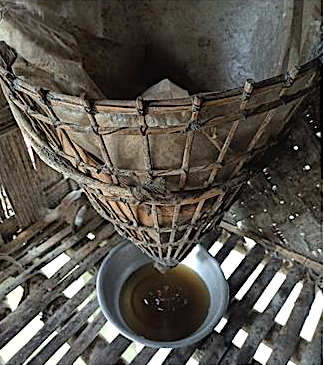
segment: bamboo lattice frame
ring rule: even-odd
[[[247,164],[254,156],[264,153],[271,144],[275,143],[277,135],[297,109],[304,97],[319,86],[319,60],[315,59],[300,67],[293,68],[289,73],[259,82],[247,81],[244,87],[224,92],[198,94],[185,99],[143,101],[140,97],[133,101],[89,100],[85,96],[79,97],[60,94],[30,85],[14,75],[11,71],[0,67],[0,80],[14,115],[22,131],[28,135],[35,150],[43,161],[58,171],[72,178],[82,185],[94,207],[104,218],[113,223],[119,233],[132,241],[160,264],[170,266],[176,265],[207,229],[218,222],[250,175]],[[113,163],[110,148],[105,141],[105,136],[142,136],[143,169],[126,169]],[[185,136],[185,142],[182,154],[182,164],[176,168],[157,169],[152,162],[151,136],[169,136],[174,134]],[[192,166],[191,161],[194,139],[199,133],[215,147],[215,157],[213,162]],[[95,160],[68,136],[69,131],[92,135],[100,149],[102,161]],[[148,120],[148,116],[166,116],[177,113],[188,113],[187,123],[175,123],[171,125],[157,125]],[[233,150],[230,146],[236,138],[240,138],[238,130],[249,126],[252,117],[257,126],[249,136],[244,151]],[[104,118],[111,116],[134,116],[137,122],[136,126],[122,124],[115,119],[110,124],[104,123]],[[56,115],[63,111],[72,115],[86,115],[88,122],[84,124],[64,120]],[[208,177],[199,184],[193,185],[188,182],[194,175],[206,173]],[[218,130],[226,131],[226,136],[221,139],[216,135]],[[177,179],[177,186],[170,189],[170,179]],[[132,179],[133,183],[125,184],[125,179]],[[268,138],[261,141],[266,133]]]
[[[0,300],[21,285],[26,288],[19,306],[0,321],[0,348],[4,348],[40,314],[44,325],[34,333],[26,344],[20,343],[13,350],[6,364],[45,364],[63,344],[69,344],[70,348],[56,364],[63,365],[72,365],[81,356],[85,363],[96,365],[116,364],[127,348],[131,349],[132,341],[117,332],[115,339],[108,342],[100,333],[106,322],[104,315],[98,310],[98,301],[92,297],[95,287],[95,275],[102,261],[112,248],[123,240],[115,231],[112,225],[93,215],[93,219],[75,233],[65,223],[55,222],[48,226],[41,221],[19,233],[17,237],[7,244],[3,252],[6,259],[0,259],[1,270],[0,277]],[[230,304],[224,316],[228,321],[221,331],[218,327],[198,343],[185,347],[172,349],[163,362],[162,365],[187,364],[190,358],[199,361],[200,365],[248,364],[261,365],[253,358],[260,344],[265,344],[274,349],[266,365],[286,364],[290,360],[299,365],[320,364],[322,357],[322,318],[317,325],[317,329],[311,343],[301,337],[301,330],[311,308],[320,284],[320,278],[297,261],[286,261],[284,257],[266,249],[257,243],[252,249],[244,253],[244,258],[228,279],[230,291]],[[224,234],[220,228],[206,234],[202,242],[208,250],[216,240],[224,242],[214,257],[222,265],[232,252],[242,252],[242,236],[235,234]],[[298,282],[303,282],[303,287],[286,323],[283,327],[276,322],[276,317]],[[145,346],[136,352],[129,365],[147,364],[159,349]],[[72,258],[61,267],[56,266],[56,272],[48,278],[40,271],[50,262],[63,253]],[[260,264],[266,265],[240,301],[236,298],[239,291],[254,275]],[[286,276],[278,291],[269,295],[268,289],[277,273]],[[263,312],[259,312],[254,309],[255,304],[266,292],[270,302]],[[232,341],[241,329],[247,332],[247,337],[241,349],[235,346]],[[71,298],[65,297],[65,289],[77,281],[84,284]],[[90,231],[96,236],[93,241],[86,236]],[[111,325],[108,321],[106,330],[111,331]],[[88,279],[83,278],[86,271]],[[82,303],[86,304],[80,309]]]

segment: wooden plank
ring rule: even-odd
[[[0,322],[0,348],[6,344],[9,341],[21,330],[41,311],[53,300],[60,295],[62,291],[63,291],[86,271],[105,256],[110,249],[110,245],[104,245],[106,246],[100,247],[93,253],[80,262],[78,268],[77,268],[60,282],[59,281],[56,275],[45,281],[33,295],[29,297],[13,312]],[[116,235],[118,239],[122,239]]]
[[[239,330],[243,325],[249,312],[251,311],[253,306],[266,287],[270,282],[272,278],[279,269],[282,261],[273,257],[251,287],[248,292],[241,301],[235,301],[229,310],[231,315],[222,331],[222,341],[225,343],[222,347],[221,357],[219,352],[209,351],[210,355],[207,357],[208,351],[203,358],[205,363],[216,364],[230,364],[233,360],[232,356],[234,356],[232,352],[225,353],[226,348],[230,347],[233,339]],[[239,352],[235,351],[235,357]]]
[[[239,357],[239,348],[232,344],[228,349],[226,352],[225,356],[221,359],[221,361],[216,364],[219,365],[246,365],[246,363],[243,363]],[[251,365],[260,365],[260,363],[254,359],[250,359],[252,360],[248,363]],[[212,362],[214,363],[209,363],[211,364],[215,364],[217,363]]]
[[[251,250],[248,255],[244,258],[238,267],[231,276],[228,281],[230,292],[230,301],[232,300],[239,289],[255,269],[265,256],[265,252],[263,248],[259,245],[255,245]],[[219,360],[223,357],[229,345],[225,343],[224,337],[214,331],[206,337],[198,347],[204,354],[201,360],[201,364],[209,364],[213,363],[217,364]],[[212,358],[214,362],[210,362]]]
[[[276,346],[269,359],[266,365],[276,365],[280,364],[284,365],[288,363],[289,360],[294,352],[299,339],[299,334],[310,309],[312,303],[314,299],[314,284],[312,280],[306,279],[303,286],[302,290],[296,302],[292,312],[286,324],[281,331],[278,340],[277,338]]]
[[[290,47],[289,51],[288,66],[288,70],[295,66],[300,64],[300,56],[301,46],[303,27],[303,16],[304,0],[295,0],[294,2],[293,17],[291,26],[291,30],[289,42],[289,47]],[[307,19],[304,19],[304,23],[305,21]]]
[[[96,236],[93,240],[86,238],[86,241],[81,243],[74,246],[70,249],[66,251],[70,258],[79,261],[86,256],[92,251],[96,249],[96,247],[101,245],[107,241],[112,235],[116,234],[116,232],[113,225],[106,221],[104,221],[103,224],[96,229],[91,232]]]
[[[87,320],[95,311],[98,307],[97,299],[93,299],[79,312],[69,320],[52,340],[37,354],[26,364],[29,365],[41,365],[45,364],[52,355],[74,334],[80,329]]]
[[[214,331],[198,346],[199,352],[204,353],[199,362],[199,365],[203,365],[218,364],[218,363],[227,351],[228,347],[225,343],[223,336]],[[213,363],[209,360],[213,358]]]
[[[55,221],[57,222],[54,222],[43,230],[40,231],[38,235],[31,240],[25,244],[23,245],[10,255],[11,256],[15,258],[16,260],[21,259],[30,251],[35,247],[39,246],[41,244],[49,239],[61,230],[66,226],[66,224],[61,222]]]
[[[23,364],[28,358],[48,337],[54,331],[63,323],[84,300],[95,290],[95,278],[92,278],[77,293],[61,307],[55,313],[34,336],[30,339],[28,343],[17,352],[9,361],[9,363],[16,364]]]
[[[225,355],[229,361],[225,364],[232,365],[238,364],[233,361],[237,359],[237,354],[239,350],[233,343],[228,347],[226,346],[224,341],[221,335],[215,332],[212,335],[212,346],[209,342],[208,347],[208,352],[202,347],[198,348],[201,350],[202,349],[205,354],[199,361],[199,365],[218,365]],[[252,358],[250,365],[259,365],[261,364]],[[238,362],[242,365],[248,365],[245,363]],[[208,339],[211,340],[211,338]]]
[[[218,363],[217,361],[217,365],[234,365],[240,363],[239,361],[238,363],[238,350],[235,346],[231,345],[226,352],[222,358]],[[212,361],[214,360],[212,359],[209,360]],[[213,362],[209,362],[211,363]]]
[[[300,279],[303,271],[299,265],[295,265],[288,273],[286,279],[273,298],[264,312],[257,315],[250,315],[249,326],[249,335],[240,350],[239,357],[242,363],[248,363],[255,353],[259,345],[268,333],[269,329],[273,326],[275,318],[291,292],[295,285]]]
[[[263,237],[257,233],[243,229],[244,230],[240,229],[235,225],[229,223],[222,219],[220,226],[221,227],[240,236],[244,237],[244,236],[249,238],[257,242],[265,248],[278,253],[282,256],[294,260],[302,265],[319,272],[323,271],[323,266],[322,264],[289,249],[282,247],[282,243],[275,241],[271,240],[271,241],[267,238]]]
[[[36,258],[37,258],[53,246],[60,242],[64,238],[72,232],[72,228],[69,226],[64,228],[52,236],[46,241],[39,246],[29,250],[26,255],[17,261],[23,267],[31,263]],[[2,282],[7,278],[17,272],[17,266],[11,266],[4,271],[0,275],[0,282]],[[34,265],[30,270],[26,270],[27,275],[34,270]],[[1,295],[2,286],[0,283],[0,299]],[[23,274],[25,275],[25,271]]]
[[[56,286],[74,267],[85,259],[91,254],[98,249],[98,245],[94,244],[93,245],[93,241],[89,241],[88,243],[84,245],[81,249],[76,252],[75,257],[71,259],[65,264],[61,268],[61,269],[50,278],[47,284],[48,289],[51,290],[55,289]],[[118,234],[114,233],[112,237],[108,236],[105,240],[100,243],[105,244],[106,250],[111,249],[115,245],[120,242],[120,237]],[[88,270],[92,269],[89,266]]]
[[[15,288],[27,280],[28,280],[31,274],[32,273],[41,266],[43,266],[50,262],[79,241],[85,234],[94,229],[102,222],[102,218],[98,217],[90,222],[84,227],[75,234],[68,238],[63,240],[59,246],[41,258],[34,264],[26,269],[24,272],[19,275],[11,282],[7,282],[0,284],[0,299],[2,298]],[[69,231],[72,228],[67,227]]]
[[[239,238],[239,236],[234,234],[232,234],[215,256],[220,265],[222,263],[229,254],[234,248],[236,245]]]
[[[50,225],[50,224],[43,221],[38,221],[17,235],[18,236],[4,246],[1,253],[10,255],[13,251],[14,252],[21,247],[23,243],[27,242],[34,237],[42,230],[48,226]]]
[[[132,341],[128,339],[121,335],[118,335],[111,343],[110,345],[105,348],[102,352],[95,355],[92,361],[92,365],[102,365],[115,364],[121,355],[127,348],[131,343]]]
[[[243,284],[248,278],[263,259],[265,255],[265,249],[259,245],[255,245],[248,254],[242,261],[228,280],[229,287],[230,293],[230,298],[233,298]]]
[[[101,312],[95,317],[95,319],[87,325],[87,326],[78,337],[70,348],[69,350],[57,364],[58,365],[72,365],[88,346],[93,342],[101,328],[103,327],[107,320]]]
[[[200,244],[208,251],[212,246],[218,239],[221,236],[222,232],[222,228],[221,230],[218,226],[214,226],[210,231],[202,235],[202,236],[199,240],[199,244]]]
[[[283,327],[274,320],[272,326],[268,327],[268,331],[262,342],[273,350],[276,346],[276,344]],[[291,358],[291,361],[299,364],[301,356],[300,355],[306,347],[308,342],[300,336],[298,343],[294,352]],[[255,321],[257,321],[261,313],[253,309],[250,314],[249,318],[249,322],[247,322],[243,325],[242,329],[248,333],[250,333],[252,328]]]
[[[147,346],[143,348],[140,353],[136,355],[136,356],[129,365],[141,365],[146,364],[149,362],[159,349],[157,348],[147,347]]]
[[[320,29],[319,25],[323,16],[323,9],[321,0],[315,1],[306,1],[304,4],[304,10],[310,14],[308,18],[308,21],[305,25],[305,18],[304,21],[303,28],[305,28],[302,42],[300,52],[300,62],[303,63],[307,60],[314,55],[314,45],[318,45],[318,51],[320,51],[320,46],[322,43],[322,33]],[[317,54],[320,52],[316,52]]]
[[[323,363],[323,314],[318,324],[313,338],[312,341],[308,343],[304,350],[301,354],[301,358],[299,364],[300,365],[318,365]]]
[[[162,365],[187,364],[186,363],[197,348],[197,343],[195,343],[195,344],[188,346],[177,348],[171,351],[164,361],[163,361]]]
[[[269,262],[265,267],[241,301],[239,301],[233,304],[232,315],[228,320],[221,333],[224,337],[226,343],[231,343],[233,339],[246,320],[247,316],[252,309],[254,305],[274,276],[280,268],[282,264],[282,260],[275,258],[271,258]]]

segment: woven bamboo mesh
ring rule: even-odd
[[[248,163],[255,157],[265,153],[269,146],[276,143],[276,138],[306,95],[319,86],[319,61],[315,59],[305,65],[293,68],[289,73],[259,82],[247,81],[244,87],[224,92],[200,93],[189,98],[168,100],[145,100],[138,98],[132,101],[92,100],[82,97],[59,94],[28,84],[17,77],[9,70],[0,67],[0,80],[14,115],[23,133],[27,135],[40,158],[54,169],[72,178],[82,185],[94,207],[104,218],[113,223],[118,232],[129,239],[162,266],[175,266],[186,254],[192,245],[198,242],[201,235],[217,223],[235,198],[242,185],[248,181],[250,174]]]

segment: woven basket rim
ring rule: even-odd
[[[224,99],[227,103],[229,98],[235,98],[242,99],[242,94],[245,90],[245,86],[229,89],[222,91],[196,93],[187,98],[161,99],[157,100],[153,99],[144,100],[140,97],[132,100],[114,100],[107,98],[87,98],[92,101],[92,108],[94,112],[114,114],[133,114],[137,115],[145,112],[145,114],[165,114],[179,112],[188,112],[192,111],[193,102],[195,98],[201,100],[202,104],[201,107],[210,107],[220,103]],[[27,93],[31,93],[36,98],[40,93],[45,94],[48,101],[53,101],[71,107],[84,107],[85,95],[79,96],[55,92],[34,84],[26,82],[12,72],[0,66],[0,76],[11,84]],[[293,67],[288,73],[275,76],[256,82],[248,78],[247,83],[253,86],[253,91],[281,83],[285,83],[289,82],[292,73],[297,73],[296,80],[304,75],[304,73],[312,69],[316,69],[320,64],[320,59],[317,57],[302,65]],[[179,126],[175,124],[167,127]]]

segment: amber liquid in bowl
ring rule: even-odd
[[[128,327],[138,335],[150,340],[161,341],[170,341],[179,340],[187,337],[197,330],[204,321],[207,315],[210,304],[210,297],[206,284],[196,272],[186,266],[181,264],[167,273],[162,274],[153,267],[152,264],[147,264],[137,270],[127,279],[122,288],[120,298],[120,303],[121,313]]]

